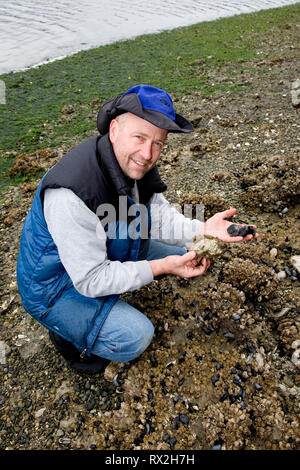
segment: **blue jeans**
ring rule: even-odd
[[[126,362],[134,359],[141,355],[149,345],[154,334],[154,328],[151,322],[145,315],[122,300],[118,300],[111,310],[103,325],[92,350],[92,353],[113,361],[122,362]],[[187,252],[185,248],[172,246],[154,241],[150,241],[149,250],[146,257],[147,261],[163,258],[170,255],[182,255]]]

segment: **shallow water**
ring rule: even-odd
[[[52,2],[45,0],[0,0],[0,73],[19,70],[71,54],[78,51],[124,39],[131,38],[142,34],[155,32],[228,16],[292,4],[298,2],[287,0],[214,0],[210,2],[203,0],[154,0],[150,3],[138,0],[59,0]]]

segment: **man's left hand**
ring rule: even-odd
[[[208,236],[217,238],[224,242],[238,242],[245,241],[249,240],[253,238],[259,238],[257,232],[254,236],[249,234],[244,237],[238,236],[234,237],[230,236],[226,229],[233,223],[224,219],[229,218],[235,215],[237,211],[235,208],[231,208],[222,212],[217,213],[206,221],[204,224],[204,236]],[[251,225],[252,227],[256,229],[256,225]],[[242,226],[244,224],[236,224]]]

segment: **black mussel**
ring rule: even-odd
[[[221,450],[222,448],[223,447],[219,444],[212,446],[211,450]]]
[[[149,435],[151,432],[151,427],[149,423],[146,423],[145,426],[145,431],[146,435]]]
[[[238,236],[245,237],[248,233],[248,228],[247,226],[244,226],[240,227],[239,231]]]
[[[231,225],[227,228],[227,232],[232,236],[239,236],[240,226],[236,225],[237,224],[233,224]]]
[[[212,330],[208,328],[204,325],[202,328],[202,330],[205,334],[210,335],[212,332]]]
[[[240,377],[236,374],[234,377],[233,382],[235,385],[241,385],[241,381]]]
[[[179,414],[179,419],[182,423],[187,425],[188,423],[189,425],[189,419],[187,415],[183,414]]]
[[[226,390],[224,391],[223,391],[221,395],[219,400],[222,402],[226,400],[229,396],[228,391]]]
[[[146,415],[146,421],[148,421],[152,418],[151,417],[155,415],[155,412],[152,410],[150,410]]]
[[[173,420],[173,425],[175,429],[178,429],[180,418],[179,414],[178,416],[176,416]]]
[[[192,332],[188,332],[186,336],[187,336],[188,340],[189,338],[190,340],[194,338],[195,336]]]
[[[167,440],[169,441],[165,441],[170,445],[171,450],[173,450],[175,445],[177,441],[175,437],[171,437]]]
[[[200,410],[199,409],[199,408],[197,404],[196,403],[194,404],[189,403],[188,406],[188,410],[190,413],[194,413]]]
[[[181,354],[178,358],[178,362],[181,363],[185,361],[186,351],[185,352]]]
[[[157,361],[153,352],[150,356],[150,362],[153,367],[157,367],[158,365]]]
[[[220,375],[218,374],[214,374],[211,378],[212,383],[214,386],[216,382],[220,379]]]
[[[233,237],[239,236],[244,237],[249,234],[253,235],[253,237],[256,233],[256,231],[254,227],[249,225],[239,226],[235,224],[233,224],[228,227],[227,232]]]
[[[261,385],[256,382],[254,382],[254,385],[253,383],[255,389],[258,391],[261,391],[262,389]]]
[[[239,397],[239,396],[234,394],[230,394],[229,397],[230,403],[232,404],[236,402]]]
[[[249,353],[250,354],[254,354],[256,353],[256,349],[254,345],[249,341],[248,343],[247,341],[247,350]]]
[[[229,340],[233,340],[235,339],[235,335],[232,333],[228,331],[228,332],[225,333],[224,336],[225,337]]]
[[[175,404],[183,398],[179,395],[175,395],[177,396],[173,397],[173,401]]]
[[[221,439],[217,439],[219,440],[216,440],[211,448],[211,450],[221,450],[222,448],[222,444],[225,442]]]
[[[252,226],[248,226],[248,233],[246,234],[250,234],[254,236],[256,233],[256,231],[254,227]]]
[[[198,362],[200,362],[203,358],[201,355],[195,354],[195,357]]]

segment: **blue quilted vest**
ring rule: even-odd
[[[20,244],[20,248],[17,265],[17,279],[19,291],[24,308],[29,314],[46,327],[54,331],[70,342],[83,354],[90,355],[94,343],[104,322],[112,307],[118,299],[120,295],[111,295],[98,298],[87,298],[77,292],[60,259],[57,248],[47,227],[43,211],[43,196],[45,189],[63,187],[69,188],[82,199],[89,208],[96,213],[99,205],[105,203],[113,204],[116,208],[120,196],[127,196],[128,206],[135,203],[129,196],[131,182],[125,178],[115,157],[107,135],[103,137],[92,137],[70,151],[52,168],[44,176],[40,183],[24,223]],[[125,227],[123,221],[118,220],[112,232],[123,236],[114,238],[109,237],[110,227],[104,227],[107,231],[107,253],[109,259],[121,261],[137,261],[142,250],[146,254],[148,240],[141,240],[140,236],[131,237],[129,223]],[[159,177],[157,169],[155,166],[138,184],[141,201],[147,206],[147,224],[150,231],[150,207],[147,203],[154,192],[163,192],[166,187]],[[75,305],[80,305],[78,312],[71,317],[69,312],[62,307],[65,296],[69,296]]]

